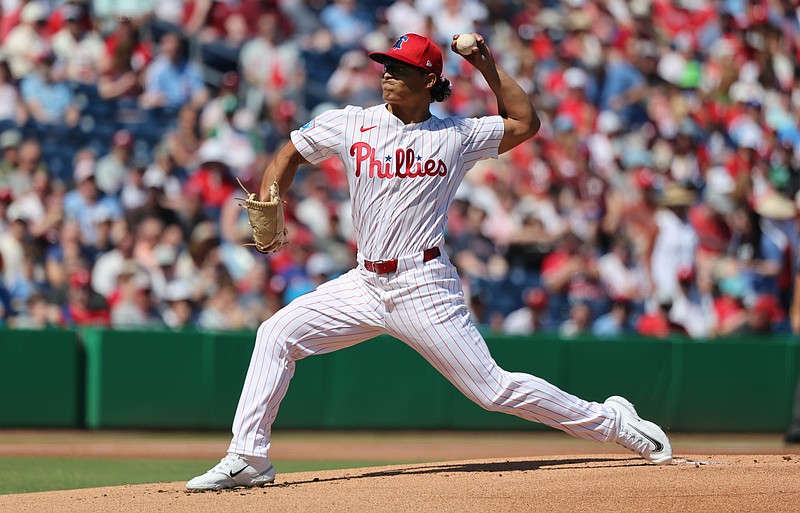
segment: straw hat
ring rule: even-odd
[[[793,218],[797,214],[797,210],[793,201],[776,192],[770,192],[761,197],[755,202],[754,209],[756,213],[763,217],[778,220],[787,220]]]
[[[664,189],[659,196],[658,200],[658,204],[665,207],[677,207],[693,205],[697,199],[697,193],[693,190],[684,187],[674,183],[669,183]]]

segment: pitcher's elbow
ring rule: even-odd
[[[528,129],[526,134],[528,138],[532,138],[538,133],[541,128],[541,120],[535,112],[531,121],[529,124]]]

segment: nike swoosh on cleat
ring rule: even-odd
[[[372,125],[374,126],[367,127],[361,126],[360,128],[360,132],[365,132],[377,127],[377,125]]]
[[[663,444],[658,441],[637,428],[633,426],[630,427],[654,444],[655,448],[655,452],[659,452],[663,450],[664,448]]]
[[[232,478],[234,478],[246,469],[248,465],[245,465],[244,467],[239,470],[235,472],[231,471],[229,472],[229,476]]]

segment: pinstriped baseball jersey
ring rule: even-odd
[[[352,107],[324,112],[290,135],[295,149],[313,165],[335,155],[345,163],[352,205],[354,228],[359,249],[358,266],[294,300],[261,324],[234,419],[229,453],[245,456],[250,465],[268,468],[272,426],[294,373],[296,360],[349,347],[386,333],[413,348],[468,398],[487,410],[502,412],[557,428],[583,439],[598,441],[626,440],[626,447],[638,447],[640,441],[621,428],[623,415],[610,405],[582,400],[533,375],[504,370],[494,361],[482,336],[472,320],[457,271],[445,251],[430,259],[423,251],[443,244],[448,207],[467,171],[480,159],[495,158],[504,135],[504,120],[498,116],[475,118],[430,118],[420,123],[405,124],[383,105],[368,108]],[[397,40],[391,54],[371,53],[373,59],[395,58],[418,67],[435,67],[421,57],[436,60],[440,54],[434,43],[421,36],[410,33]],[[225,476],[217,467],[196,479],[213,484],[229,484],[234,475]],[[384,270],[365,264],[364,260],[395,260]],[[631,424],[632,428],[658,446],[655,440]]]
[[[364,109],[349,107],[320,115],[291,135],[294,146],[312,164],[336,154],[346,165],[360,256],[358,261],[397,258],[397,271],[378,275],[361,265],[293,301],[261,325],[237,409],[229,452],[261,458],[268,458],[271,427],[294,372],[296,360],[345,348],[386,333],[410,345],[469,398],[487,409],[508,413],[552,426],[588,440],[607,441],[616,430],[613,411],[601,404],[583,401],[532,375],[504,371],[494,362],[479,331],[472,322],[456,270],[446,253],[426,262],[422,250],[442,244],[447,207],[464,175],[478,159],[497,156],[504,129],[501,117],[431,119],[407,126],[381,106]]]
[[[323,113],[291,134],[292,142],[303,157],[314,165],[335,154],[345,163],[352,205],[354,229],[359,249],[364,258],[371,260],[389,259],[420,252],[443,243],[448,208],[465,174],[478,160],[497,157],[504,126],[501,116],[474,118],[452,117],[441,119],[434,116],[420,123],[405,124],[387,110],[385,104],[364,109],[352,106]]]

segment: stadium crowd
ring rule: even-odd
[[[481,32],[506,70],[528,91],[544,122],[536,138],[495,160],[481,162],[467,176],[449,213],[447,249],[464,279],[465,295],[476,321],[488,331],[515,334],[549,331],[565,336],[682,335],[702,339],[749,333],[787,333],[800,330],[800,303],[793,303],[800,242],[797,222],[800,181],[800,9],[790,0],[394,0],[168,0],[131,2],[111,0],[1,0],[0,29],[0,321],[19,328],[88,325],[217,330],[253,329],[288,301],[356,265],[345,175],[338,161],[302,167],[285,200],[291,246],[278,254],[262,255],[242,245],[251,237],[246,215],[234,199],[243,194],[235,179],[255,190],[264,166],[292,131],[322,111],[347,105],[380,103],[379,66],[366,57],[408,31],[424,34],[441,43],[454,93],[448,102],[432,105],[438,116],[492,114],[496,106],[486,83],[447,47],[453,33]]]

